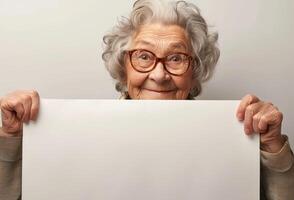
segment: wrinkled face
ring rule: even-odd
[[[191,64],[185,73],[179,76],[174,75],[165,70],[162,62],[158,62],[152,70],[146,73],[139,72],[132,67],[129,55],[125,56],[128,93],[132,99],[186,99],[192,86],[192,69]],[[175,25],[149,24],[141,27],[139,31],[134,36],[129,50],[138,49],[144,49],[152,52],[156,57],[161,58],[165,57],[174,53],[184,53],[189,55],[189,43],[185,31],[182,27]],[[149,59],[145,54],[139,59]],[[170,58],[174,60],[178,58]]]

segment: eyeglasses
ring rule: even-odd
[[[159,61],[163,64],[165,70],[169,73],[173,75],[179,76],[184,74],[188,69],[190,65],[193,58],[187,54],[183,53],[173,53],[162,58],[158,58],[153,52],[143,49],[134,49],[136,50],[126,51],[129,55],[131,66],[137,71],[142,73],[146,73],[152,71],[156,66]]]

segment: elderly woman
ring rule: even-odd
[[[116,89],[121,92],[124,99],[193,99],[201,93],[201,84],[210,78],[219,57],[219,50],[216,45],[217,39],[217,33],[209,33],[207,25],[196,6],[184,1],[171,1],[167,2],[156,0],[139,0],[134,3],[133,9],[129,18],[123,18],[104,39],[105,46],[103,55],[103,59],[110,74],[117,82]],[[281,134],[282,120],[282,113],[272,103],[263,101],[253,95],[245,95],[236,111],[236,118],[244,123],[244,132],[249,135],[255,133],[260,134],[261,162],[261,199],[275,200],[289,200],[294,198],[294,177],[293,154],[289,145],[287,136]],[[36,91],[31,90],[27,91],[15,91],[2,98],[0,102],[2,117],[2,127],[0,131],[0,199],[19,199],[21,195],[21,143],[23,122],[27,123],[31,120],[36,120],[39,108],[39,96]]]

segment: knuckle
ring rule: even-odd
[[[21,100],[18,98],[9,98],[11,99],[7,100],[7,102],[5,103],[10,104],[14,107],[19,106],[17,105],[21,104]]]
[[[259,121],[260,116],[258,115],[254,115],[253,118],[253,120],[257,121],[258,119]]]
[[[267,107],[274,107],[274,104],[271,102],[264,102],[264,105]]]
[[[33,97],[39,97],[39,95],[37,91],[35,90],[31,90],[30,93]]]
[[[252,94],[248,94],[247,97],[249,100],[249,102],[251,102],[256,99],[256,96]]]
[[[273,106],[275,105],[271,102],[266,102],[268,105]]]
[[[245,111],[248,113],[252,113],[254,110],[253,105],[250,105],[246,107]]]
[[[253,95],[251,94],[246,94],[245,98],[250,99],[251,99]]]
[[[267,121],[267,117],[264,115],[260,117],[260,121],[265,122]]]
[[[252,95],[251,94],[247,94],[243,97],[243,101],[246,101],[251,102],[252,98]]]
[[[283,119],[283,113],[278,111],[277,110],[276,114],[275,114],[278,121],[282,121]]]
[[[279,112],[279,108],[278,107],[273,105],[273,109]]]
[[[32,99],[30,95],[24,95],[23,97],[23,101],[26,103],[28,103],[32,102]]]

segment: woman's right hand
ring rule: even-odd
[[[14,136],[18,135],[22,133],[23,123],[29,123],[30,120],[36,120],[38,115],[40,98],[38,92],[31,90],[19,90],[8,94],[0,99],[0,106],[2,118],[2,130],[9,136]]]

